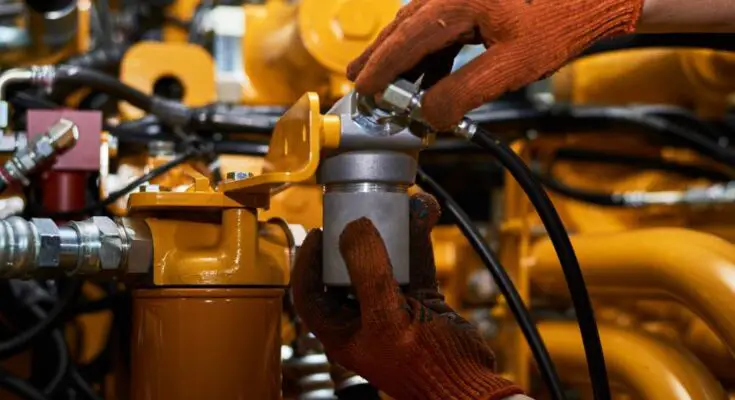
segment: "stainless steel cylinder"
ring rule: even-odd
[[[340,237],[347,224],[362,217],[367,217],[375,226],[384,241],[393,269],[393,275],[399,284],[407,284],[409,280],[409,197],[406,191],[415,178],[417,162],[412,155],[396,151],[373,150],[344,152],[327,158],[322,162],[319,175],[320,181],[324,186],[323,205],[323,280],[326,286],[347,286],[351,284],[346,265],[339,248]]]

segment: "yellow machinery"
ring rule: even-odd
[[[399,0],[272,0],[259,4],[214,7],[200,22],[215,44],[210,52],[189,38],[201,10],[198,1],[178,0],[164,7],[163,41],[145,40],[130,44],[119,62],[118,80],[148,95],[164,80],[180,86],[178,101],[192,109],[220,102],[233,106],[286,108],[269,136],[246,129],[232,133],[237,141],[268,140],[267,154],[220,156],[220,180],[202,159],[182,163],[102,208],[119,219],[70,217],[71,225],[13,219],[3,220],[3,233],[11,236],[32,225],[42,240],[58,240],[60,256],[54,265],[14,257],[3,277],[33,277],[45,268],[117,282],[131,293],[130,369],[120,360],[125,350],[117,349],[117,359],[99,391],[107,399],[296,398],[356,377],[335,368],[289,310],[289,269],[305,231],[323,226],[322,186],[315,179],[327,156],[346,147],[344,114],[323,112],[352,91],[343,73],[348,62],[361,52],[396,14]],[[735,217],[729,204],[652,204],[646,207],[605,207],[574,200],[551,192],[553,200],[570,233],[593,300],[616,399],[723,399],[732,393],[735,382],[735,320],[728,309],[735,293]],[[700,117],[717,118],[727,112],[734,88],[735,56],[704,50],[657,49],[605,54],[577,61],[553,77],[555,100],[580,105],[666,104],[694,110]],[[553,249],[523,192],[508,178],[502,189],[500,221],[486,221],[501,260],[527,304],[539,313],[539,328],[563,381],[583,398],[591,398],[579,331],[567,313],[569,296]],[[652,157],[713,169],[726,176],[731,171],[695,153],[622,131],[614,133],[581,132],[547,135],[541,130],[533,139],[514,142],[514,149],[529,163],[551,164],[554,178],[592,192],[625,193],[677,192],[717,182],[628,165],[607,165],[556,158],[561,150],[605,151]],[[544,398],[527,346],[511,315],[462,234],[452,225],[441,225],[433,234],[438,277],[449,304],[477,323],[498,356],[499,370],[538,398]],[[114,134],[104,132],[100,144],[99,196],[103,199],[135,179],[173,161],[181,153],[166,143],[120,152]],[[86,362],[102,352],[101,336],[114,329],[109,311],[77,318],[87,335],[74,362]],[[129,122],[147,118],[147,111],[120,99],[119,114],[105,122]],[[62,253],[64,235],[73,235],[88,246],[85,258]],[[87,28],[89,4],[80,1],[80,32]],[[81,33],[73,46],[76,53],[86,49],[88,36]],[[103,297],[98,286],[86,285],[87,298]],[[428,137],[410,151],[412,156],[433,141]],[[53,58],[31,58],[33,65],[57,62]],[[27,63],[8,54],[8,63],[18,67]],[[20,196],[17,186],[2,196]],[[27,364],[13,370],[26,375]],[[78,106],[82,94],[68,101]]]

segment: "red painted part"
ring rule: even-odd
[[[53,170],[47,172],[42,179],[42,189],[43,197],[42,199],[44,210],[50,213],[66,212],[75,211],[85,207],[87,181],[89,173],[81,171],[57,171]]]
[[[98,111],[85,111],[61,109],[57,110],[39,110],[33,109],[27,111],[27,127],[29,140],[44,133],[61,118],[65,118],[75,123],[79,130],[79,138],[75,146],[66,153],[58,157],[51,169],[59,171],[98,171],[100,167],[100,153],[102,122],[102,114]]]

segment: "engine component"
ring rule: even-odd
[[[68,274],[97,275],[102,274],[111,274],[121,276],[125,274],[144,274],[150,271],[152,256],[152,246],[151,237],[146,225],[130,219],[115,221],[106,217],[96,217],[83,221],[72,222],[68,225],[60,227],[50,219],[33,219],[28,221],[19,217],[11,217],[0,222],[0,276],[8,278],[50,277]]]
[[[46,2],[36,0],[27,2],[31,9],[30,18],[29,30],[32,37],[38,37],[42,43],[52,48],[57,48],[70,42],[76,35],[78,28],[78,21],[77,0],[70,0]]]
[[[132,398],[145,398],[152,392],[156,398],[206,397],[227,398],[233,395],[263,399],[277,399],[280,395],[280,326],[283,298],[288,280],[293,245],[287,223],[258,222],[258,208],[268,207],[268,193],[243,196],[232,196],[224,190],[228,185],[252,179],[245,174],[234,174],[215,191],[207,178],[190,168],[186,173],[192,184],[184,191],[146,190],[131,194],[128,205],[134,219],[138,213],[145,216],[145,222],[150,228],[154,250],[150,284],[136,290],[134,304]],[[204,365],[226,365],[229,372],[224,376],[218,368],[204,373],[193,366]],[[187,334],[172,342],[160,332],[178,332],[184,326]]]
[[[47,133],[37,137],[30,142],[27,147],[19,149],[4,165],[0,170],[0,178],[5,186],[18,182],[27,187],[30,183],[29,176],[51,163],[57,157],[69,150],[75,145],[79,135],[77,126],[72,122],[66,119],[62,119],[49,129]]]
[[[417,153],[429,143],[431,137],[419,137],[397,121],[388,120],[388,116],[376,108],[360,107],[361,98],[356,94],[350,94],[335,104],[328,114],[339,116],[342,124],[340,144],[336,150],[327,153],[320,166],[318,181],[324,185],[323,206],[323,279],[325,284],[333,286],[349,286],[350,281],[348,272],[340,251],[339,240],[342,231],[349,222],[365,216],[371,220],[385,241],[393,269],[393,276],[400,285],[409,283],[409,197],[407,190],[414,182],[417,165]]]

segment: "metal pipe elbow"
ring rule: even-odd
[[[727,309],[735,298],[735,250],[730,243],[718,237],[685,229],[664,228],[608,234],[575,236],[571,238],[584,273],[584,278],[592,295],[635,296],[642,299],[673,299],[682,303],[706,322],[727,345],[731,353],[735,354],[735,316]],[[534,246],[531,267],[532,282],[542,291],[553,293],[566,293],[557,258],[550,242],[546,239]]]
[[[606,326],[601,326],[600,334],[605,352],[606,363],[612,377],[640,399],[664,399],[681,400],[698,399],[705,400],[726,398],[726,394],[720,384],[700,361],[685,349],[674,344],[665,343],[641,333],[631,332],[625,329]],[[575,378],[584,375],[575,373],[586,369],[586,361],[578,328],[573,323],[543,323],[539,325],[539,330],[564,380],[574,383]]]

